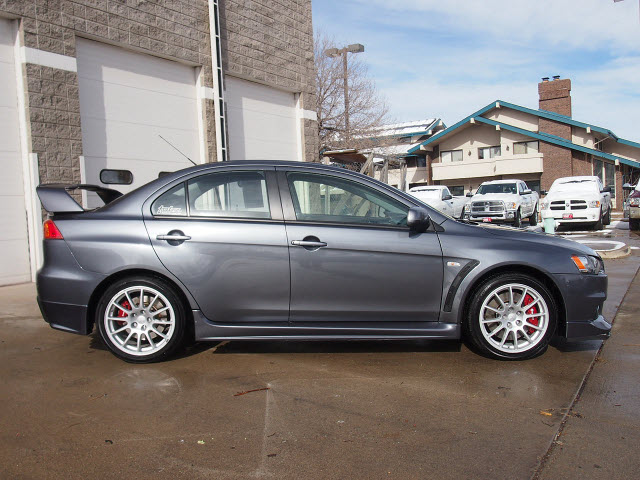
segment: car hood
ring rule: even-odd
[[[542,232],[529,231],[516,228],[486,224],[478,224],[477,227],[483,229],[488,233],[497,236],[510,239],[529,242],[563,248],[569,249],[576,253],[597,256],[599,255],[591,248],[585,245],[568,239],[546,234]]]
[[[489,194],[477,194],[472,197],[470,201],[487,201],[496,200],[508,202],[513,202],[518,198],[518,194],[496,193],[491,193]]]
[[[571,191],[551,192],[545,197],[545,201],[550,202],[554,201],[577,200],[583,200],[587,201],[592,200],[600,200],[600,195],[592,191],[576,190],[575,191]]]

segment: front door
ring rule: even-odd
[[[157,196],[150,198],[144,206],[145,222],[153,247],[164,266],[186,286],[198,303],[204,315],[213,322],[225,324],[288,322],[290,280],[287,241],[274,171],[248,170],[235,169],[203,174],[176,183]]]
[[[285,215],[291,267],[291,291],[290,322],[298,325],[311,322],[342,322],[415,322],[438,321],[442,291],[443,264],[441,248],[437,234],[432,231],[420,234],[410,233],[406,221],[409,204],[371,185],[343,176],[283,168],[278,174]]]

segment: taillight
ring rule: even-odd
[[[63,239],[63,236],[58,228],[53,221],[49,219],[44,222],[43,229],[44,235],[44,239]]]

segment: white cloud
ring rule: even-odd
[[[506,41],[518,45],[536,43],[540,48],[551,47],[589,49],[589,50],[605,48],[621,52],[640,51],[640,32],[638,2],[633,0],[615,3],[611,0],[396,0],[356,0],[365,15],[374,13],[377,22],[412,28],[450,32],[454,36],[485,35],[496,41]]]

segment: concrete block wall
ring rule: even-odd
[[[30,151],[38,154],[40,182],[80,183],[79,157],[82,153],[82,143],[77,75],[75,71],[76,38],[80,36],[201,67],[203,86],[214,88],[209,25],[209,6],[206,0],[0,0],[0,15],[20,20],[20,42],[27,50],[55,54],[55,68],[37,62],[34,55],[27,55],[23,70],[28,116],[28,142]],[[303,109],[315,111],[315,101],[311,11],[311,1],[282,0],[278,2],[268,1],[229,0],[221,2],[221,23],[226,27],[223,42],[223,69],[225,73],[301,94]],[[204,124],[206,131],[207,159],[216,162],[216,120],[213,100],[203,99]],[[311,161],[317,159],[317,121],[303,119],[304,160]]]

